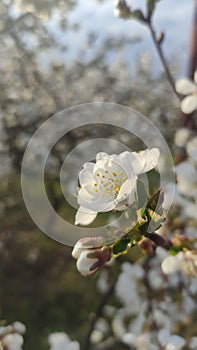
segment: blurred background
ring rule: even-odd
[[[87,102],[106,101],[132,106],[155,123],[173,151],[172,141],[174,133],[181,124],[177,101],[163,71],[147,30],[143,25],[134,21],[125,21],[114,16],[112,0],[93,0],[88,2],[83,0],[0,0],[0,178],[0,319],[10,323],[18,319],[27,325],[24,350],[47,349],[47,336],[52,331],[64,331],[83,344],[91,313],[98,304],[99,294],[96,287],[97,276],[85,279],[76,271],[75,262],[71,257],[71,248],[62,245],[45,236],[35,225],[26,210],[21,191],[20,178],[20,170],[23,154],[30,137],[43,121],[64,108]],[[170,67],[175,78],[187,75],[194,8],[194,0],[160,0],[154,15],[154,23],[158,32],[165,31],[163,47]],[[59,185],[59,170],[66,155],[75,145],[91,137],[92,130],[76,130],[63,137],[52,150],[46,171],[46,187],[51,202],[57,212],[64,212],[66,204]],[[133,7],[144,8],[145,1],[130,1]],[[115,130],[109,130],[108,135],[114,136]],[[70,209],[71,221],[75,211]],[[113,273],[119,268],[117,263]]]

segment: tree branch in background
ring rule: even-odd
[[[194,17],[192,29],[190,45],[189,60],[188,74],[189,78],[193,79],[195,69],[197,68],[197,0],[195,0]]]
[[[153,42],[157,51],[158,55],[160,59],[164,69],[169,82],[175,94],[178,98],[179,99],[181,99],[175,88],[175,83],[170,71],[165,57],[161,46],[162,42],[163,41],[158,39],[155,31],[151,22],[151,20],[147,21],[146,23],[150,31]]]
[[[114,282],[113,282],[106,292],[102,295],[100,302],[95,313],[92,317],[90,321],[90,324],[86,338],[83,349],[85,350],[89,350],[90,349],[91,341],[91,336],[96,324],[96,323],[98,320],[102,315],[103,311],[103,307],[105,306],[107,301],[114,291],[116,281]]]

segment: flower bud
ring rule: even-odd
[[[92,249],[82,251],[78,259],[77,264],[77,268],[79,272],[83,275],[87,275],[92,274],[99,270],[106,262],[110,260],[112,255],[111,252],[111,248],[104,246],[106,247],[104,247],[100,249]]]
[[[106,245],[106,241],[103,237],[99,236],[97,237],[86,237],[82,238],[76,243],[72,252],[72,256],[76,259],[78,259],[79,258],[81,253],[86,250],[99,248]]]
[[[116,17],[125,18],[129,18],[131,14],[131,11],[125,0],[114,0],[115,9],[114,10],[114,14]]]
[[[139,247],[143,250],[142,251],[150,256],[153,256],[155,253],[156,248],[156,244],[151,240],[148,238],[144,238],[138,243]]]

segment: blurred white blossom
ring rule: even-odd
[[[185,114],[189,114],[197,110],[197,71],[196,69],[194,76],[194,82],[189,79],[185,78],[177,80],[176,85],[176,91],[181,94],[187,96],[182,100],[181,105],[181,109]]]
[[[190,140],[189,141],[187,144],[186,150],[187,148],[187,153],[191,161],[191,162],[196,163],[197,163],[197,136],[195,137],[194,137]]]
[[[48,341],[50,346],[50,350],[79,350],[80,348],[79,343],[76,341],[71,341],[67,334],[63,332],[54,332],[56,333],[51,333],[48,338]]]
[[[184,252],[180,252],[174,256],[169,256],[164,259],[161,265],[162,269],[165,274],[170,274],[174,273],[178,271],[182,271],[189,275],[193,277],[197,277],[197,254],[192,252],[193,251],[188,251]]]
[[[132,307],[133,313],[135,313],[139,311],[141,306],[141,300],[140,295],[138,291],[138,287],[137,283],[142,279],[144,275],[144,271],[142,267],[139,265],[133,265],[129,263],[125,262],[122,266],[122,271],[119,276],[116,285],[116,293],[117,295],[123,303],[124,305],[128,305]]]
[[[197,336],[193,337],[192,336],[190,343],[190,349],[192,350],[196,350],[197,348]]]
[[[176,146],[181,147],[185,147],[190,137],[191,133],[191,132],[188,128],[184,127],[179,129],[175,132],[175,134],[174,141]]]
[[[171,335],[169,331],[167,329],[163,329],[159,331],[158,335],[158,339],[162,346],[165,347],[165,350],[181,350],[185,344],[185,340],[181,337],[178,335]]]
[[[16,333],[12,333],[14,334],[9,334],[4,336],[2,339],[2,343],[4,347],[6,347],[7,350],[22,350],[23,342],[23,338],[20,334]]]

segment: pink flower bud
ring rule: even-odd
[[[100,248],[106,245],[107,243],[105,239],[103,237],[99,236],[97,237],[86,237],[82,238],[76,243],[72,252],[72,256],[76,259],[78,259],[83,251],[85,251],[93,249]]]
[[[79,272],[83,275],[87,275],[92,274],[99,270],[105,263],[111,259],[111,248],[105,246],[100,249],[93,249],[85,250],[81,252],[77,262],[77,268]]]

